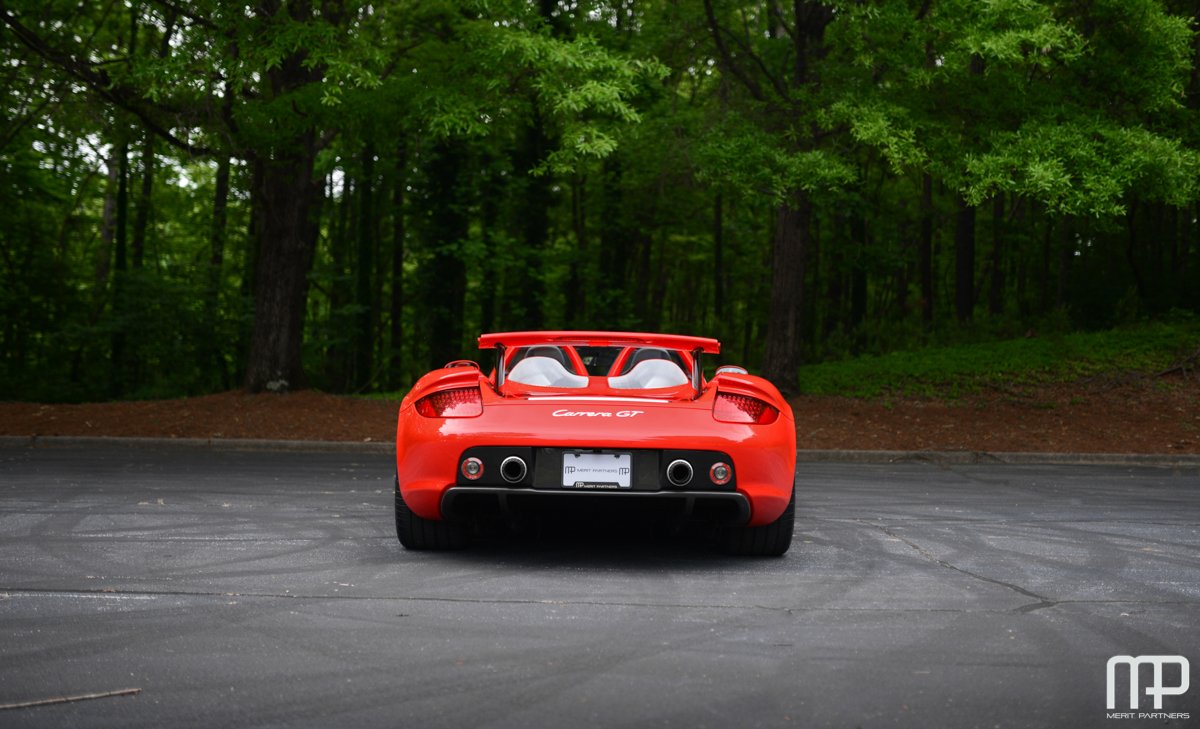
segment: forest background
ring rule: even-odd
[[[1156,318],[1194,327],[1200,304],[1200,2],[1175,0],[879,0],[864,2],[685,0],[410,0],[404,1],[0,0],[0,399],[71,401],[314,387],[335,392],[395,391],[445,361],[474,354],[477,333],[513,329],[586,328],[670,331],[719,337],[727,360],[747,364],[794,392],[800,364],[934,345],[1100,329]]]

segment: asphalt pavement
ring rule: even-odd
[[[548,529],[512,538],[488,537],[472,550],[455,553],[406,553],[396,541],[392,516],[392,465],[387,454],[12,447],[0,448],[0,705],[138,690],[134,693],[0,711],[0,727],[643,727],[1200,727],[1200,467],[805,462],[798,473],[797,536],[792,551],[779,560],[724,557],[694,536],[667,537],[635,528]],[[1165,695],[1155,720],[1107,718],[1105,665],[1113,655],[1187,657],[1192,688],[1181,696]],[[1180,686],[1179,667],[1168,662],[1160,686]],[[1128,680],[1118,677],[1117,702],[1128,704]],[[1156,711],[1143,694],[1140,712]]]

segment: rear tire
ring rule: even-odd
[[[793,486],[792,495],[783,513],[774,522],[754,527],[728,527],[720,535],[720,544],[724,551],[730,554],[742,556],[781,556],[787,552],[793,539],[794,525],[795,487]]]
[[[463,549],[467,544],[467,533],[463,526],[442,520],[429,520],[414,514],[403,500],[397,480],[395,491],[395,517],[398,540],[408,550],[444,550]]]

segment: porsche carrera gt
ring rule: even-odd
[[[783,555],[792,543],[794,516],[795,423],[788,403],[771,383],[736,366],[719,367],[707,378],[700,358],[721,351],[716,339],[678,335],[591,331],[544,331],[486,334],[479,338],[480,349],[495,350],[495,368],[485,373],[475,361],[457,360],[422,377],[405,397],[399,409],[396,444],[395,520],[399,541],[408,549],[448,549],[466,546],[475,526],[482,521],[582,504],[657,510],[678,521],[709,523],[725,551],[745,555]]]

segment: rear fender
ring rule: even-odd
[[[417,381],[401,403],[400,410],[402,411],[429,394],[446,390],[477,386],[481,387],[488,382],[486,377],[475,367],[466,367],[458,366],[434,370],[428,373]]]
[[[710,388],[714,388],[719,392],[748,396],[767,402],[778,410],[790,420],[792,416],[790,406],[775,386],[766,379],[752,375],[726,372],[718,374],[710,381]]]

